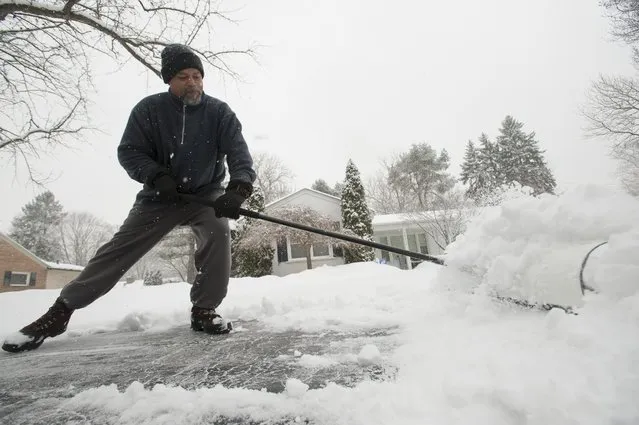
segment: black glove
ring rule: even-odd
[[[177,187],[175,182],[171,176],[167,174],[161,174],[154,179],[151,183],[154,190],[158,198],[168,201],[177,201],[180,195],[177,191]]]
[[[213,206],[217,218],[224,217],[234,219],[238,219],[240,215],[239,211],[242,204],[251,194],[253,189],[252,185],[248,183],[242,182],[230,181],[224,193],[214,201]]]

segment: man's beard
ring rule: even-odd
[[[185,91],[184,96],[183,94],[182,99],[185,104],[190,106],[199,104],[201,100],[202,94],[199,90],[194,90],[192,91]]]

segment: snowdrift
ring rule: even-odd
[[[538,197],[512,194],[501,206],[487,208],[471,221],[468,229],[447,249],[446,262],[449,266],[470,271],[475,276],[478,291],[526,301],[530,303],[578,306],[583,304],[582,285],[609,296],[619,298],[636,293],[639,288],[639,200],[626,194],[597,186],[583,186],[557,196],[545,195]]]

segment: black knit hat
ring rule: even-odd
[[[161,72],[164,82],[168,84],[171,79],[180,71],[184,69],[191,68],[198,69],[204,77],[204,72],[202,62],[192,49],[185,45],[177,44],[171,44],[164,48],[161,54],[161,61],[162,65]]]

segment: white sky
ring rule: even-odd
[[[247,82],[222,82],[206,67],[205,92],[228,102],[242,121],[249,146],[255,151],[268,151],[280,157],[297,175],[296,188],[308,186],[319,177],[331,183],[343,179],[347,159],[352,158],[365,178],[379,170],[379,160],[408,149],[412,143],[426,142],[438,149],[447,148],[452,160],[451,172],[458,173],[466,142],[486,132],[493,138],[507,113],[526,124],[524,130],[536,132],[561,189],[583,182],[614,183],[614,167],[602,142],[585,139],[585,122],[579,113],[589,85],[600,74],[632,74],[629,48],[611,41],[608,21],[597,1],[576,0],[419,2],[400,0],[393,3],[361,0],[312,2],[308,0],[273,0],[247,3],[234,17],[241,21],[238,27],[220,29],[220,37],[239,46],[252,41],[266,46],[259,51],[260,64],[237,63]],[[60,176],[48,186],[68,211],[86,210],[114,224],[122,223],[141,185],[130,180],[117,161],[116,150],[131,107],[144,96],[166,89],[166,85],[134,63],[116,70],[104,60],[99,60],[91,122],[101,130],[74,151],[60,150],[39,164],[39,171]],[[0,230],[8,231],[11,220],[41,189],[28,186],[9,169],[0,170]],[[235,8],[235,2],[227,1],[227,8]]]

